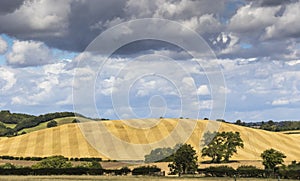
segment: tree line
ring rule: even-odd
[[[170,170],[170,174],[178,174],[179,177],[183,174],[193,174],[197,171],[211,176],[231,176],[235,174],[242,176],[257,177],[268,177],[270,173],[279,173],[279,169],[278,165],[283,164],[284,160],[283,159],[287,157],[283,153],[272,148],[268,149],[261,153],[262,163],[265,168],[264,170],[251,166],[242,166],[235,170],[230,167],[211,167],[204,169],[198,169],[198,158],[195,149],[189,144],[178,144],[171,148],[159,148],[152,150],[149,155],[145,155],[145,162],[158,162],[167,160],[173,162],[168,165]],[[203,141],[205,145],[201,151],[203,157],[211,157],[211,163],[228,163],[233,155],[237,153],[237,148],[243,148],[244,145],[239,132],[217,132],[212,133],[208,132],[203,135],[204,139]],[[300,172],[300,162],[299,166],[290,167],[280,167],[281,169],[285,169],[287,173],[293,172],[296,167]],[[286,176],[287,174],[283,174],[283,170],[281,176]]]

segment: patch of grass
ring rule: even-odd
[[[75,118],[81,121],[88,121],[88,119],[84,118],[68,117],[63,117],[65,118],[60,118],[54,119],[58,124],[58,126],[66,124],[72,123],[72,122]],[[28,128],[23,129],[18,132],[18,134],[22,133],[24,130],[26,133],[30,133],[31,132],[40,130],[45,129],[47,128],[47,124],[49,121],[47,122],[41,123],[38,125],[34,127]]]
[[[16,124],[12,124],[4,123],[2,124],[6,126],[6,127],[13,128],[17,125]]]

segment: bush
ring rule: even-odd
[[[57,122],[53,120],[49,121],[47,124],[47,128],[56,127],[57,126]]]
[[[231,177],[235,175],[236,173],[236,171],[231,167],[227,166],[211,167],[213,166],[206,168],[204,172],[206,176],[220,177],[224,177],[228,176]]]
[[[154,174],[161,171],[161,169],[156,166],[142,166],[140,167],[134,168],[132,171],[132,175],[156,175]]]
[[[81,122],[77,119],[75,119],[71,122],[74,123],[79,123]]]
[[[263,177],[264,175],[264,170],[257,168],[254,166],[240,166],[237,168],[237,172],[240,177]]]
[[[300,179],[300,162],[293,161],[290,165],[286,166],[285,165],[280,167],[279,170],[279,175],[284,178],[289,179]]]

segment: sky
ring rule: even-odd
[[[214,0],[123,0],[0,0],[0,110],[6,110],[37,115],[57,111],[74,111],[92,117],[115,119],[158,117],[174,117],[222,119],[229,121],[241,120],[245,121],[288,120],[299,120],[300,92],[300,2],[296,0],[230,0],[226,1]]]

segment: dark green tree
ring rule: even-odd
[[[203,148],[202,151],[202,157],[203,157],[207,156],[212,158],[211,162],[214,163],[219,163],[223,160],[222,159],[226,162],[228,162],[230,157],[232,157],[233,154],[237,153],[237,149],[238,147],[243,148],[244,146],[243,141],[240,136],[239,132],[232,133],[234,132],[218,132],[208,145]]]
[[[283,163],[284,161],[283,159],[287,157],[283,153],[272,148],[267,150],[265,150],[261,155],[262,160],[263,158],[263,164],[265,167],[265,169],[274,170],[276,166]]]
[[[47,124],[47,128],[54,127],[58,126],[57,125],[57,122],[53,120],[49,121]]]
[[[198,159],[196,155],[196,152],[192,146],[188,144],[184,144],[176,151],[174,155],[174,159],[173,163],[169,164],[168,167],[169,167],[171,172],[180,176],[182,175],[180,174],[193,173],[197,170],[198,165],[197,164]]]

